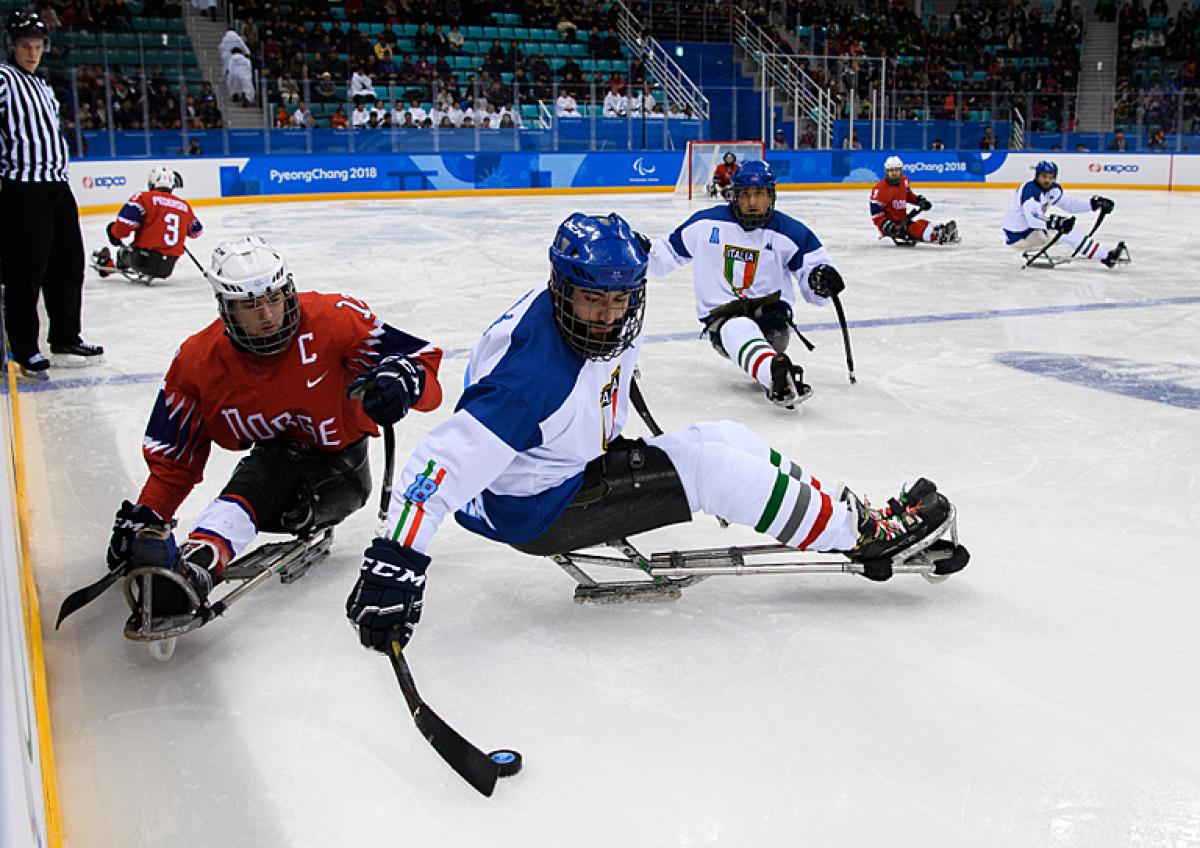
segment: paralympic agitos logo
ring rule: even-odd
[[[82,184],[85,189],[99,188],[120,187],[127,184],[127,180],[125,176],[119,175],[112,175],[114,176],[82,177]]]
[[[1090,172],[1097,173],[1137,173],[1140,169],[1138,165],[1125,163],[1115,164],[1091,163],[1088,167]]]

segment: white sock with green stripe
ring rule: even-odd
[[[763,336],[762,331],[752,319],[741,317],[728,319],[719,330],[721,343],[731,360],[750,376],[766,388],[771,388],[770,363],[776,352]]]

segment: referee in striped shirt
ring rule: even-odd
[[[10,350],[24,377],[45,380],[51,363],[39,348],[40,329],[37,302],[41,293],[49,320],[48,340],[56,365],[92,364],[102,360],[103,348],[85,343],[80,336],[83,278],[85,257],[76,204],[68,182],[68,148],[59,128],[59,104],[51,87],[35,75],[48,43],[48,29],[37,14],[16,10],[6,20],[8,61],[0,64],[0,275],[4,288],[4,322]]]

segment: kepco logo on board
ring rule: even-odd
[[[127,181],[126,177],[121,175],[114,175],[114,176],[86,177],[82,177],[82,184],[85,189],[119,187],[126,185]]]
[[[1137,164],[1122,163],[1118,164],[1091,163],[1088,167],[1090,172],[1097,173],[1137,173],[1140,169]]]

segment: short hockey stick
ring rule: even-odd
[[[55,627],[57,631],[64,619],[70,615],[104,593],[119,579],[123,576],[122,569],[118,568],[111,571],[99,580],[70,594],[61,604]]]
[[[1071,254],[1072,258],[1076,256],[1085,244],[1100,227],[1108,212],[1107,208],[1102,209],[1091,229]]]
[[[472,745],[433,711],[421,698],[399,642],[390,641],[387,653],[400,688],[416,725],[421,734],[450,767],[483,795],[488,797],[492,795],[502,767],[500,762]],[[385,464],[378,516],[380,523],[378,536],[387,536],[387,517],[392,491],[395,457],[395,439],[393,426],[388,425],[383,428],[385,451]]]
[[[1064,233],[1061,230],[1056,232],[1055,236],[1035,254],[1028,259],[1022,269],[1028,268],[1036,261],[1043,256],[1047,254],[1048,250],[1054,246]]]
[[[831,296],[840,325],[845,351],[850,384],[856,384],[856,380],[855,369],[848,330],[848,326],[844,311],[838,295],[835,294]]]
[[[183,250],[200,271],[207,281],[208,277],[208,272],[185,245]]]
[[[631,381],[630,399],[637,412],[650,431],[655,436],[660,436],[664,434],[651,414],[635,376]]]

